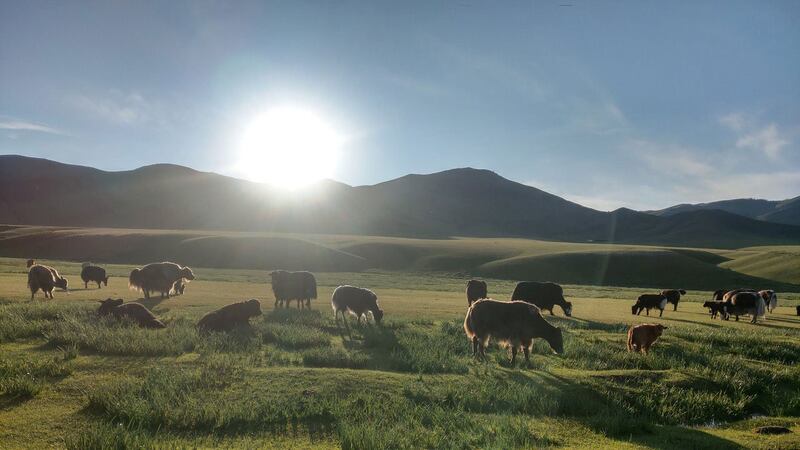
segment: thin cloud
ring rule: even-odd
[[[762,128],[755,130],[742,136],[737,140],[736,145],[739,148],[748,148],[761,151],[771,159],[778,159],[783,148],[790,144],[790,141],[779,132],[777,125],[772,123]]]
[[[4,119],[0,118],[0,129],[18,132],[23,131],[44,133],[60,135],[66,134],[57,129],[37,123],[22,120],[10,119]]]
[[[736,143],[737,148],[754,150],[762,153],[770,159],[775,160],[779,159],[783,148],[791,144],[791,140],[781,131],[776,123],[769,123],[765,125],[758,125],[755,118],[740,112],[734,112],[719,118],[720,124],[734,132],[737,138]]]
[[[160,124],[164,123],[161,107],[156,103],[146,98],[141,94],[136,92],[127,93],[116,90],[112,90],[101,96],[95,95],[76,94],[67,97],[66,102],[71,106],[93,117],[113,123],[130,126],[155,122]]]
[[[714,167],[707,163],[698,159],[695,155],[701,153],[695,150],[689,148],[667,144],[662,144],[644,140],[632,140],[626,145],[633,151],[637,157],[652,169],[659,173],[683,176],[698,177],[704,177],[714,173]]]

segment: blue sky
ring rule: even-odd
[[[348,136],[332,178],[351,184],[372,184],[409,173],[426,173],[463,166],[482,167],[604,211],[622,206],[640,209],[740,197],[787,198],[800,193],[800,1],[678,1],[680,2],[560,0],[494,4],[490,2],[226,2],[206,1],[0,2],[0,153],[17,153],[118,171],[164,161],[238,176],[232,165],[245,123],[273,105],[298,105],[313,110]]]

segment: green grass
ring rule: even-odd
[[[567,285],[564,293],[575,306],[574,317],[545,316],[564,331],[564,356],[555,356],[546,344],[537,339],[529,365],[522,357],[512,368],[507,350],[491,344],[487,362],[473,361],[463,327],[465,276],[412,272],[319,273],[320,295],[310,311],[272,310],[273,299],[261,271],[201,269],[182,297],[145,302],[168,326],[162,330],[143,330],[130,323],[96,317],[97,300],[110,296],[136,300],[119,276],[106,288],[57,292],[55,301],[27,300],[21,260],[0,261],[0,430],[0,441],[11,447],[124,448],[226,447],[463,448],[575,447],[580,448],[792,448],[800,445],[800,320],[787,305],[798,304],[797,294],[779,293],[781,307],[758,325],[711,320],[699,304],[711,293],[691,290],[677,312],[666,310],[663,318],[630,315],[630,303],[644,288]],[[349,330],[335,322],[327,299],[336,285],[347,282],[375,289],[386,315],[382,326],[351,322]],[[193,325],[204,312],[242,298],[261,298],[264,314],[234,332],[199,336]],[[661,322],[669,327],[650,355],[628,354],[624,342],[629,325],[644,322]],[[765,424],[790,426],[796,434],[762,437],[751,430]],[[489,278],[490,294],[507,299],[515,283]],[[78,267],[55,261],[69,275]],[[129,266],[111,266],[112,273],[124,273]]]

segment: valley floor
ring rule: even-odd
[[[463,277],[434,273],[319,273],[320,294],[311,311],[272,310],[273,297],[263,271],[200,269],[182,297],[141,301],[168,324],[166,330],[145,330],[95,317],[96,301],[110,297],[134,301],[140,296],[127,288],[128,265],[111,265],[109,287],[85,289],[79,282],[80,264],[48,261],[70,278],[70,294],[56,291],[54,300],[30,299],[23,259],[0,259],[0,448],[280,447],[409,448],[502,448],[525,447],[622,448],[799,448],[800,438],[800,319],[794,312],[800,294],[780,294],[781,307],[758,324],[710,319],[701,304],[711,293],[691,290],[676,312],[668,308],[662,318],[630,315],[630,305],[646,289],[566,285],[566,297],[575,304],[573,318],[565,318],[560,310],[547,319],[565,330],[565,355],[554,356],[545,344],[537,341],[530,364],[509,365],[507,351],[492,346],[488,363],[473,361],[461,325],[466,307]],[[354,284],[374,289],[386,314],[384,326],[353,326],[350,334],[333,320],[328,298],[338,284]],[[252,328],[227,335],[198,336],[193,326],[202,314],[225,304],[250,298],[261,299],[264,316],[252,321]],[[664,323],[668,328],[649,356],[630,354],[625,350],[625,334],[631,323]],[[496,299],[507,299],[515,283],[489,279],[489,294]],[[765,425],[788,426],[794,433],[776,436],[756,435],[754,428]]]

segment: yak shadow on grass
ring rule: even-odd
[[[711,327],[712,328],[719,329],[724,327],[724,325],[716,323],[704,322],[698,322],[685,319],[671,318],[663,318],[663,320],[671,322],[676,322],[689,324],[695,326]]]
[[[139,303],[151,310],[155,309],[154,308],[170,298],[171,297],[166,297],[162,298],[158,296],[155,296],[148,299],[141,297],[133,301]]]

